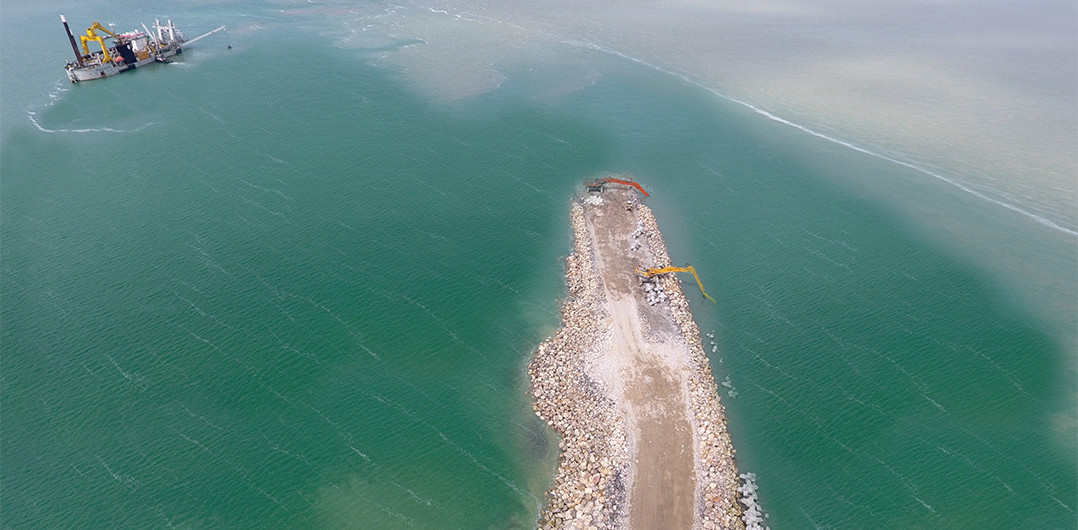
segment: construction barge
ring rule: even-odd
[[[183,47],[212,34],[225,30],[227,26],[221,26],[190,40],[169,19],[165,25],[155,18],[153,33],[143,24],[143,31],[134,30],[126,33],[117,34],[106,28],[98,22],[94,22],[86,31],[86,35],[80,35],[81,49],[70,29],[65,16],[60,14],[61,19],[76,59],[67,63],[65,69],[70,80],[73,83],[105,78],[155,62],[170,62],[169,58],[182,52]],[[96,43],[100,50],[90,51],[90,42]]]

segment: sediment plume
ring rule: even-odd
[[[723,408],[697,326],[678,280],[672,273],[646,278],[635,273],[636,268],[670,265],[669,256],[651,211],[632,190],[610,187],[574,200],[571,209],[574,247],[566,261],[567,296],[562,307],[563,328],[539,346],[529,367],[535,412],[561,436],[558,468],[538,524],[539,528],[664,528],[743,529],[742,508],[738,501],[738,474]]]

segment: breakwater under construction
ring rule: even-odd
[[[727,416],[740,473],[757,473],[758,497],[772,528],[994,528],[1003,520],[1024,528],[1076,528],[1075,265],[1074,239],[1057,240],[1037,223],[925,175],[802,132],[636,62],[588,47],[513,42],[540,34],[411,7],[372,4],[371,31],[348,32],[352,18],[330,4],[307,4],[327,16],[244,1],[223,0],[214,12],[176,6],[173,21],[228,23],[235,47],[185,49],[183,63],[153,66],[98,84],[71,86],[54,61],[64,49],[29,46],[6,59],[0,166],[0,309],[5,435],[0,476],[7,477],[0,512],[12,528],[212,527],[535,528],[556,467],[558,437],[533,411],[526,368],[539,344],[561,326],[565,258],[572,248],[568,200],[584,178],[610,167],[641,177],[674,266],[694,265],[718,305],[705,303],[689,275],[676,272],[700,329]],[[388,54],[437,56],[450,90],[465,71],[493,64],[507,79],[480,96],[448,101],[403,81],[407,74],[376,58]],[[3,35],[21,43],[56,25],[56,11],[3,5]],[[451,50],[430,38],[432,27],[455,43],[468,28],[506,38]],[[477,60],[482,50],[516,51],[523,62]],[[130,155],[134,145],[165,146],[150,157]],[[888,148],[870,137],[851,135],[850,143]],[[336,36],[351,34],[359,49],[341,45]],[[637,43],[639,33],[608,27]],[[399,46],[415,35],[432,43]],[[368,41],[380,28],[392,39]],[[47,40],[64,47],[62,32]]]
[[[571,210],[574,246],[565,263],[568,294],[562,309],[563,329],[539,346],[529,367],[536,413],[561,435],[559,464],[539,527],[619,528],[623,527],[744,528],[738,497],[738,474],[723,407],[688,303],[673,273],[646,278],[635,273],[637,267],[668,266],[670,259],[651,210],[630,190],[609,187],[573,202]]]

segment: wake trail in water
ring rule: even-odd
[[[52,134],[59,133],[97,133],[101,132],[116,133],[136,133],[156,124],[156,122],[147,123],[134,129],[116,129],[108,127],[87,128],[77,129],[50,129],[42,126],[35,117],[37,112],[28,110],[27,114],[30,120],[39,131]]]
[[[43,104],[39,105],[32,105],[26,111],[28,117],[31,123],[39,130],[43,132],[52,134],[61,133],[98,133],[102,132],[111,133],[136,133],[156,124],[156,122],[147,123],[134,129],[117,129],[109,127],[96,127],[73,129],[51,129],[44,126],[38,121],[36,116],[40,110],[47,109],[55,105],[69,89],[58,82],[48,94],[49,100]]]
[[[620,57],[668,75],[674,76],[690,84],[704,89],[721,98],[745,107],[760,115],[777,122],[794,128],[816,137],[848,148],[867,155],[896,164],[932,177],[955,187],[974,196],[1026,217],[1044,226],[1078,238],[1078,230],[1062,226],[1038,214],[1025,210],[1018,206],[986,195],[954,179],[928,169],[828,135],[788,120],[746,101],[722,93],[717,90],[691,78],[687,75],[596,44],[577,41],[569,41],[565,44],[580,46]]]

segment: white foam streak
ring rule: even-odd
[[[32,111],[27,111],[28,117],[38,130],[48,133],[98,133],[102,132],[113,133],[137,133],[157,123],[155,122],[147,123],[135,129],[115,129],[107,127],[76,129],[49,129],[42,126],[35,118],[36,112]]]
[[[990,197],[955,180],[933,171],[822,133],[788,120],[743,100],[723,94],[717,90],[692,79],[688,75],[671,70],[602,46],[590,43],[568,42],[566,44],[577,45],[614,55],[636,63],[641,64],[660,72],[674,76],[686,82],[704,89],[723,99],[743,106],[771,120],[794,128],[818,138],[844,146],[866,155],[881,159],[913,170],[940,180],[974,196],[1029,218],[1041,225],[1078,238],[1078,231],[1060,225],[1040,215],[1030,212],[1010,203]]]

